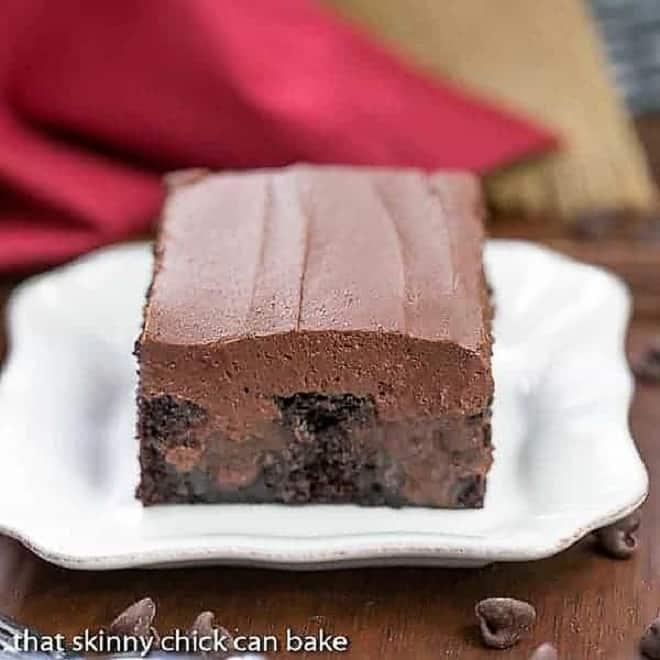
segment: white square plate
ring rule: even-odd
[[[630,299],[622,283],[607,273],[528,243],[492,240],[484,254],[496,301],[494,370],[496,389],[493,424],[495,457],[483,510],[393,509],[327,505],[289,507],[281,505],[175,505],[145,509],[132,497],[138,476],[134,430],[134,395],[136,366],[131,351],[140,326],[144,293],[150,277],[151,253],[148,244],[136,244],[106,249],[20,285],[9,304],[10,353],[0,381],[0,441],[2,445],[2,478],[0,482],[0,530],[19,539],[44,558],[67,567],[91,569],[207,563],[238,563],[293,568],[320,568],[380,564],[478,565],[493,561],[531,560],[559,552],[596,527],[612,522],[637,507],[647,494],[647,475],[628,430],[627,416],[633,386],[623,349]]]

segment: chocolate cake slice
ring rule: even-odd
[[[138,494],[144,504],[191,502],[349,503],[392,506],[481,507],[491,460],[490,409],[492,398],[490,308],[481,262],[482,210],[479,186],[471,175],[371,168],[293,166],[282,169],[225,174],[187,173],[172,179],[155,250],[154,274],[144,313],[144,327],[135,347],[139,363],[138,414],[141,478]]]

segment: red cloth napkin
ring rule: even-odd
[[[3,0],[0,24],[0,270],[24,269],[57,263],[97,246],[146,230],[156,217],[162,200],[161,173],[171,169],[201,165],[220,169],[283,165],[295,161],[464,168],[482,172],[554,146],[555,138],[546,131],[414,70],[310,0],[43,0]]]

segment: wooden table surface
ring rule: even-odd
[[[547,640],[557,645],[562,659],[585,660],[596,658],[623,660],[639,657],[636,648],[641,631],[660,608],[660,503],[660,386],[643,385],[637,388],[631,413],[632,430],[651,475],[651,493],[644,510],[640,552],[628,562],[609,559],[596,552],[590,537],[554,558],[536,562],[493,565],[479,569],[386,568],[303,573],[220,567],[173,570],[129,570],[110,572],[75,572],[48,565],[11,539],[0,537],[0,611],[50,633],[76,634],[86,627],[103,625],[131,602],[148,594],[157,601],[159,629],[187,626],[201,609],[214,609],[226,627],[243,633],[282,635],[287,627],[310,634],[320,628],[350,637],[351,651],[340,657],[415,660],[446,658],[469,660],[491,657],[526,658],[535,646]],[[635,295],[635,317],[629,330],[629,353],[636,356],[654,334],[660,332],[660,232],[615,231],[596,238],[580,238],[553,222],[533,223],[500,219],[493,228],[494,235],[530,238],[615,269],[628,280]],[[510,651],[488,651],[481,646],[474,623],[473,604],[486,596],[511,596],[527,600],[536,606],[539,619],[530,638]],[[660,160],[660,120],[640,123],[651,154]],[[0,290],[0,306],[12,286],[7,282]],[[291,657],[323,657],[317,654],[297,654]],[[0,352],[4,348],[0,331]]]

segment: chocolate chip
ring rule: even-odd
[[[660,382],[660,335],[653,337],[642,353],[633,364],[633,370],[636,376],[641,380],[652,382]]]
[[[557,651],[553,645],[548,643],[543,643],[534,651],[530,657],[530,660],[558,660],[558,655]]]
[[[536,617],[535,609],[529,603],[511,598],[488,598],[479,602],[474,609],[479,620],[480,632],[485,645],[494,648],[503,649],[508,648],[516,644],[524,633],[534,624]]]
[[[108,628],[111,634],[123,636],[135,636],[143,638],[153,637],[157,642],[159,639],[158,633],[152,625],[156,614],[156,607],[154,602],[151,598],[146,597],[130,606],[115,618]]]
[[[620,559],[626,559],[632,556],[638,548],[638,541],[635,533],[639,527],[641,518],[640,513],[636,511],[626,517],[610,525],[595,531],[594,534],[602,550],[612,557]]]
[[[644,656],[652,660],[660,660],[660,617],[656,617],[647,627],[640,641],[640,650]]]
[[[198,638],[210,638],[219,640],[223,637],[226,638],[224,645],[230,653],[233,649],[233,644],[231,635],[225,628],[217,624],[214,613],[210,611],[204,611],[197,616],[188,632],[189,636],[195,636]],[[209,660],[217,660],[223,658],[227,658],[227,653],[220,649],[216,650],[218,651],[210,652],[203,651],[201,655]]]
[[[215,616],[213,612],[209,611],[204,611],[197,616],[192,625],[188,633],[195,633],[199,636],[208,636],[212,635],[214,630],[216,627]]]

